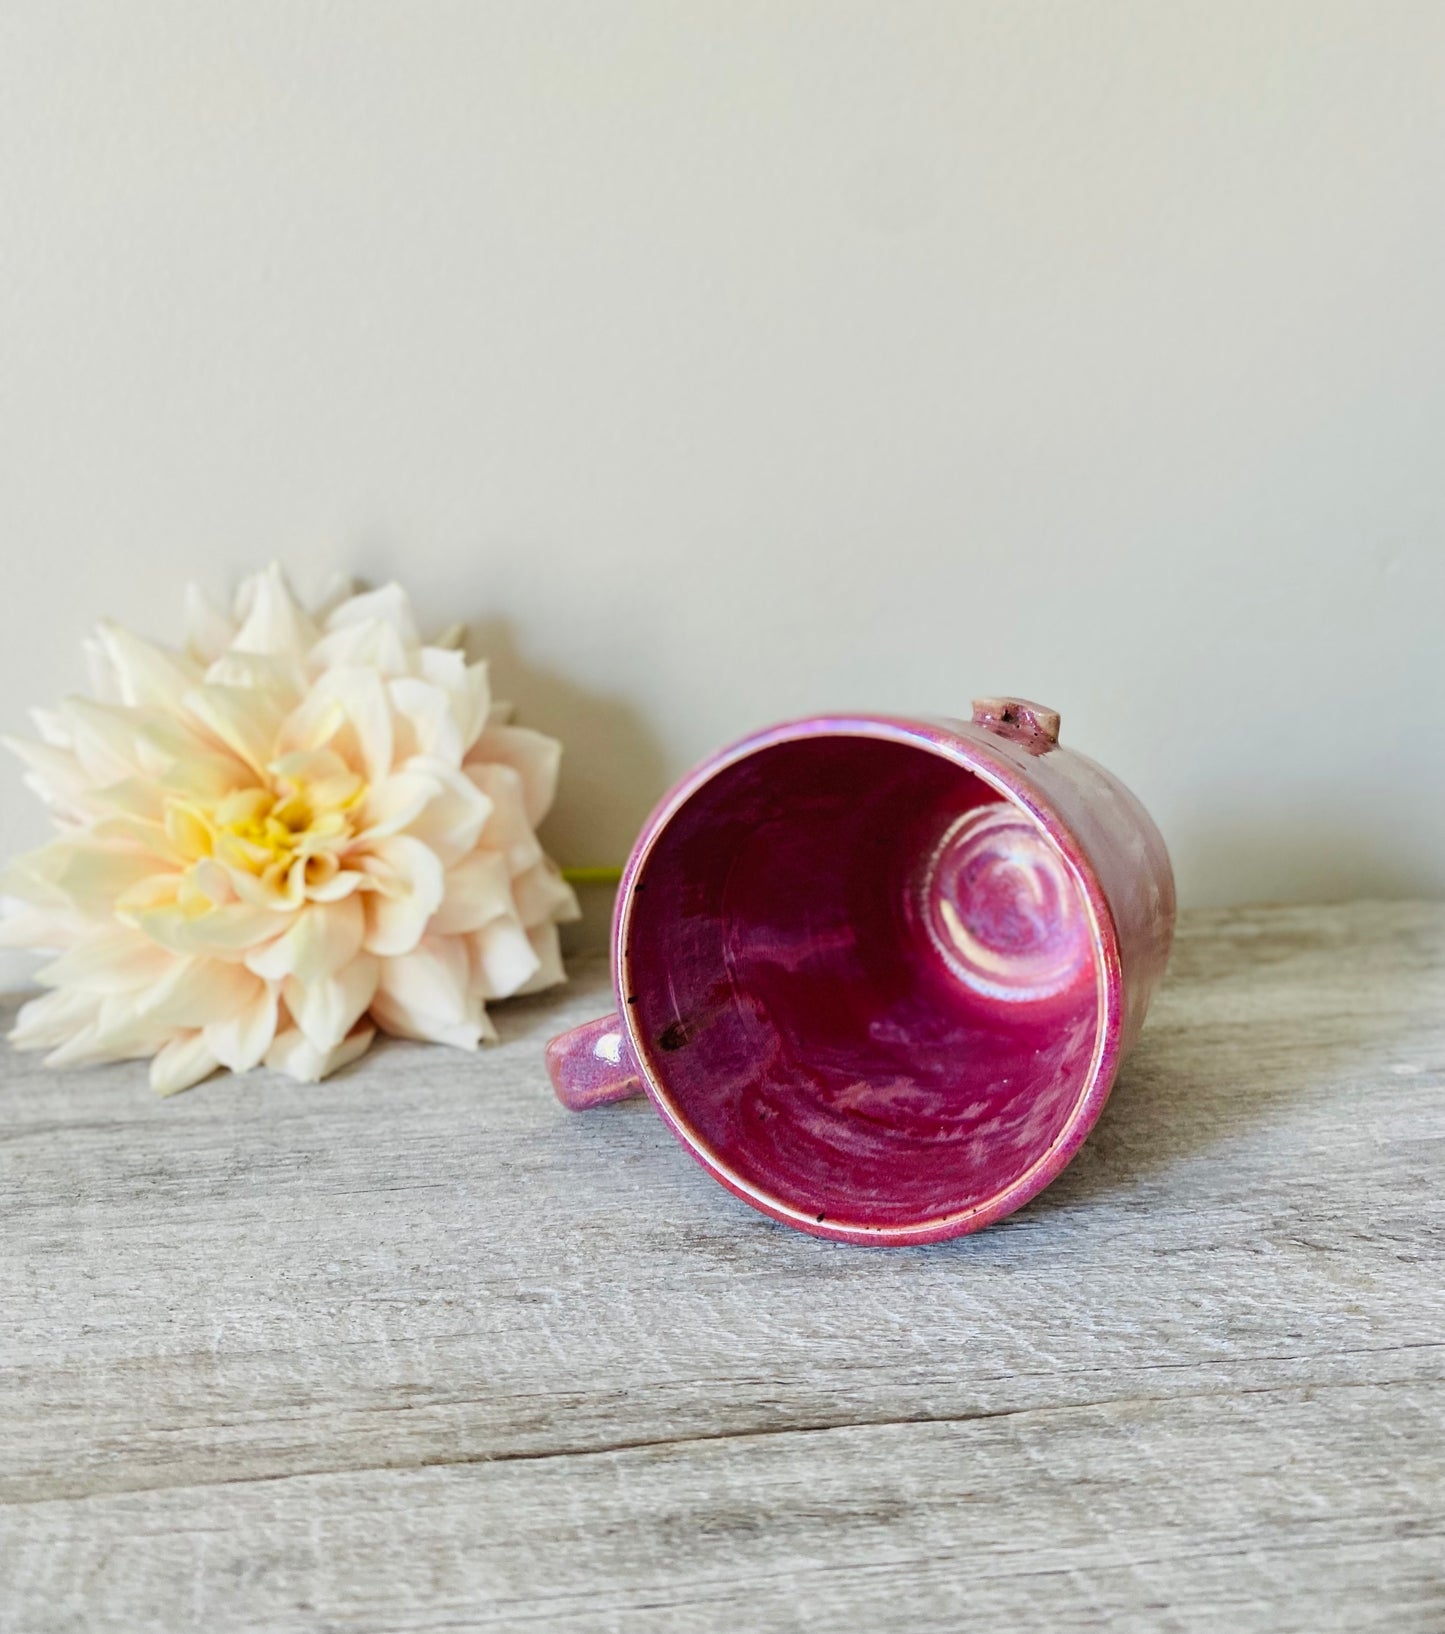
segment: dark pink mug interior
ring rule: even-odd
[[[955,1234],[971,1214],[1002,1214],[1051,1179],[1100,1075],[1108,998],[1104,945],[1087,889],[1043,822],[995,781],[924,743],[830,733],[780,741],[726,763],[684,797],[638,860],[619,911],[619,974],[631,1040],[664,1116],[718,1178],[770,1213],[829,1233],[895,1241]]]

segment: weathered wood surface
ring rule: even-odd
[[[543,1039],[601,1007],[602,968],[584,964],[568,994],[500,1008],[504,1045],[477,1057],[396,1045],[318,1088],[260,1075],[156,1102],[136,1066],[57,1076],[8,1054],[0,1103],[0,1629],[541,1630],[671,1634],[804,1630],[1210,1631],[1445,1630],[1445,906],[1360,904],[1199,914],[1184,920],[1171,977],[1101,1124],[1066,1177],[1017,1217],[976,1237],[914,1250],[863,1250],[812,1240],[767,1222],[706,1179],[642,1102],[572,1117],[555,1106],[540,1065]]]

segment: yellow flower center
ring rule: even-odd
[[[256,884],[262,897],[274,899],[278,906],[297,902],[311,891],[326,886],[341,869],[341,852],[355,832],[351,814],[367,790],[363,780],[328,753],[288,756],[268,767],[268,783],[230,792],[210,808],[177,799],[167,803],[166,832],[188,866],[186,895],[210,900],[204,869],[208,863],[220,864],[233,879],[244,875]]]

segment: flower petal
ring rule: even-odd
[[[182,700],[184,708],[199,721],[223,744],[242,759],[263,780],[284,716],[283,701],[278,695],[249,688],[206,683],[187,691]]]
[[[372,1010],[373,1019],[394,1036],[448,1044],[474,1050],[482,1038],[494,1039],[496,1034],[471,983],[471,970],[465,942],[455,937],[429,936],[414,952],[384,962]]]
[[[361,772],[369,783],[379,783],[391,773],[393,758],[391,712],[383,681],[376,671],[355,666],[326,670],[282,726],[277,741],[278,753],[328,746],[337,751],[352,769]]]
[[[237,651],[271,654],[302,654],[318,640],[319,631],[294,597],[278,564],[273,563],[249,583],[249,607],[231,645]]]
[[[137,928],[161,946],[183,954],[237,958],[282,932],[288,922],[274,908],[258,906],[248,902],[237,902],[215,907],[193,916],[174,904],[166,905],[135,913],[134,921]]]
[[[492,802],[467,776],[436,761],[423,762],[442,785],[442,792],[410,825],[408,832],[430,847],[446,867],[458,862],[475,848],[493,810]]]
[[[256,1002],[265,984],[240,963],[198,957],[175,960],[169,973],[136,1001],[136,1012],[150,1022],[171,1030],[198,1028],[243,1012]]]
[[[246,1072],[261,1062],[274,1041],[279,1010],[279,989],[275,983],[262,983],[251,1001],[224,1018],[207,1023],[204,1029],[205,1044],[221,1065],[236,1073]]]
[[[154,875],[169,876],[169,870],[155,858],[133,847],[88,842],[83,835],[62,835],[34,851],[15,858],[0,871],[0,889],[37,906],[72,906],[89,916],[109,917],[117,898]]]
[[[576,894],[550,858],[544,857],[538,863],[513,879],[510,886],[517,913],[524,926],[531,928],[549,922],[573,922],[582,915]]]
[[[202,679],[208,684],[263,691],[274,695],[285,709],[294,708],[305,690],[306,674],[300,655],[227,651],[219,656],[206,670]]]
[[[120,699],[119,681],[108,653],[97,637],[87,636],[82,639],[82,647],[91,691],[97,699],[107,703],[118,703]]]
[[[189,659],[145,640],[119,625],[107,620],[98,625],[97,638],[108,656],[116,678],[121,702],[126,705],[166,709],[172,708],[175,700],[199,680],[199,668]]]
[[[139,1016],[127,995],[101,997],[93,1022],[72,1033],[44,1058],[46,1066],[54,1068],[83,1066],[153,1055],[169,1040],[168,1030]]]
[[[162,822],[137,819],[127,816],[112,816],[91,824],[85,833],[96,844],[83,849],[91,855],[122,857],[133,863],[144,866],[146,873],[161,871],[173,872],[190,860],[178,847]]]
[[[231,620],[216,609],[199,585],[190,582],[186,587],[184,595],[187,652],[196,661],[211,663],[228,648],[234,635],[235,627]]]
[[[102,785],[123,780],[146,771],[136,740],[136,713],[119,704],[101,703],[88,698],[71,696],[60,701],[59,715],[72,742],[77,760],[92,782]]]
[[[489,719],[491,699],[487,664],[483,662],[468,665],[462,653],[444,649],[444,643],[439,643],[421,649],[416,661],[422,677],[446,691],[464,755],[471,749]]]
[[[96,994],[134,993],[168,974],[176,962],[173,955],[125,925],[109,925],[36,972],[35,979],[41,986],[74,988]]]
[[[70,739],[63,722],[57,713],[51,710],[39,707],[33,707],[28,712],[38,732],[41,742],[63,748],[70,748]]]
[[[284,857],[254,873],[248,863],[247,845],[232,835],[221,835],[218,839],[215,860],[225,871],[231,889],[242,904],[258,912],[274,915],[287,915],[299,909],[306,899],[305,860],[297,856],[289,863]],[[288,922],[283,918],[272,929]]]
[[[306,895],[313,902],[327,903],[341,900],[359,889],[365,882],[365,876],[361,872],[342,868],[328,880],[318,883],[307,883]]]
[[[7,1040],[16,1048],[22,1050],[51,1049],[94,1024],[98,1015],[100,1000],[98,995],[74,988],[66,988],[48,992],[20,1006]]]
[[[380,620],[371,620],[339,629],[321,638],[308,652],[308,663],[313,673],[341,667],[367,667],[388,678],[406,674],[409,666],[407,650],[394,628]]]
[[[458,723],[453,713],[450,697],[441,688],[417,677],[401,676],[388,681],[388,694],[394,711],[398,759],[421,755],[439,759],[454,767],[460,765],[464,748]]]
[[[366,1011],[376,993],[381,962],[373,956],[362,953],[333,975],[304,981],[292,976],[285,981],[283,992],[288,1010],[309,1043],[318,1051],[326,1052],[337,1046]]]
[[[472,984],[484,999],[498,999],[511,996],[522,990],[541,968],[541,960],[521,923],[511,914],[493,920],[465,938],[470,957]]]
[[[476,850],[449,869],[445,875],[443,900],[433,917],[429,929],[439,934],[450,935],[476,930],[492,919],[513,910],[513,894],[504,858],[500,853]]]
[[[297,912],[285,933],[267,946],[247,955],[244,963],[257,975],[273,981],[295,976],[304,982],[331,976],[355,957],[361,948],[367,918],[361,902],[354,894],[334,903],[311,903]]]
[[[430,918],[442,901],[445,886],[443,867],[435,853],[420,841],[404,834],[384,838],[371,845],[363,866],[376,887],[365,895],[367,930],[363,945],[367,951],[387,957],[409,953],[418,944]]]
[[[467,778],[491,800],[493,809],[479,835],[479,844],[505,853],[510,874],[521,874],[541,861],[544,854],[526,814],[522,777],[517,770],[506,764],[469,763],[462,769]]]
[[[93,780],[81,765],[73,750],[7,734],[0,738],[0,743],[24,762],[28,769],[24,779],[25,784],[58,815],[77,820],[83,819],[93,807]]]
[[[169,1096],[191,1087],[216,1071],[220,1063],[209,1047],[203,1033],[197,1032],[181,1036],[165,1045],[153,1059],[150,1069],[150,1083],[153,1090],[161,1096]]]
[[[134,777],[93,790],[92,804],[101,811],[147,822],[163,822],[167,803],[166,793],[153,778]]]
[[[370,787],[355,814],[360,839],[367,840],[397,833],[409,826],[442,791],[443,785],[439,778],[428,772],[405,768]]]
[[[535,993],[565,982],[566,975],[562,960],[559,934],[555,923],[546,923],[527,930],[528,939],[538,959],[538,969],[517,990],[518,995]]]
[[[363,1026],[354,1031],[332,1049],[325,1051],[317,1050],[298,1028],[292,1027],[279,1034],[266,1054],[266,1065],[301,1082],[317,1082],[359,1058],[370,1047],[375,1035],[375,1027]]]
[[[83,939],[92,928],[83,915],[63,907],[33,907],[16,899],[10,899],[0,904],[0,949],[22,949],[54,953]]]
[[[399,584],[393,581],[375,590],[352,596],[335,607],[326,620],[326,631],[334,632],[354,625],[380,621],[391,627],[405,648],[420,646],[420,639],[413,617],[409,597]]]
[[[528,820],[535,827],[546,816],[555,798],[562,748],[558,740],[531,729],[495,724],[483,730],[467,757],[470,763],[500,763],[514,768],[521,780],[524,809]]]

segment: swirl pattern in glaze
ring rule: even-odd
[[[1091,968],[1091,930],[1080,892],[1061,854],[1030,816],[1011,803],[1001,802],[972,808],[951,825],[931,857],[921,887],[921,919],[954,976],[972,991],[998,1001],[1025,1002],[1048,998],[1067,989]]]

